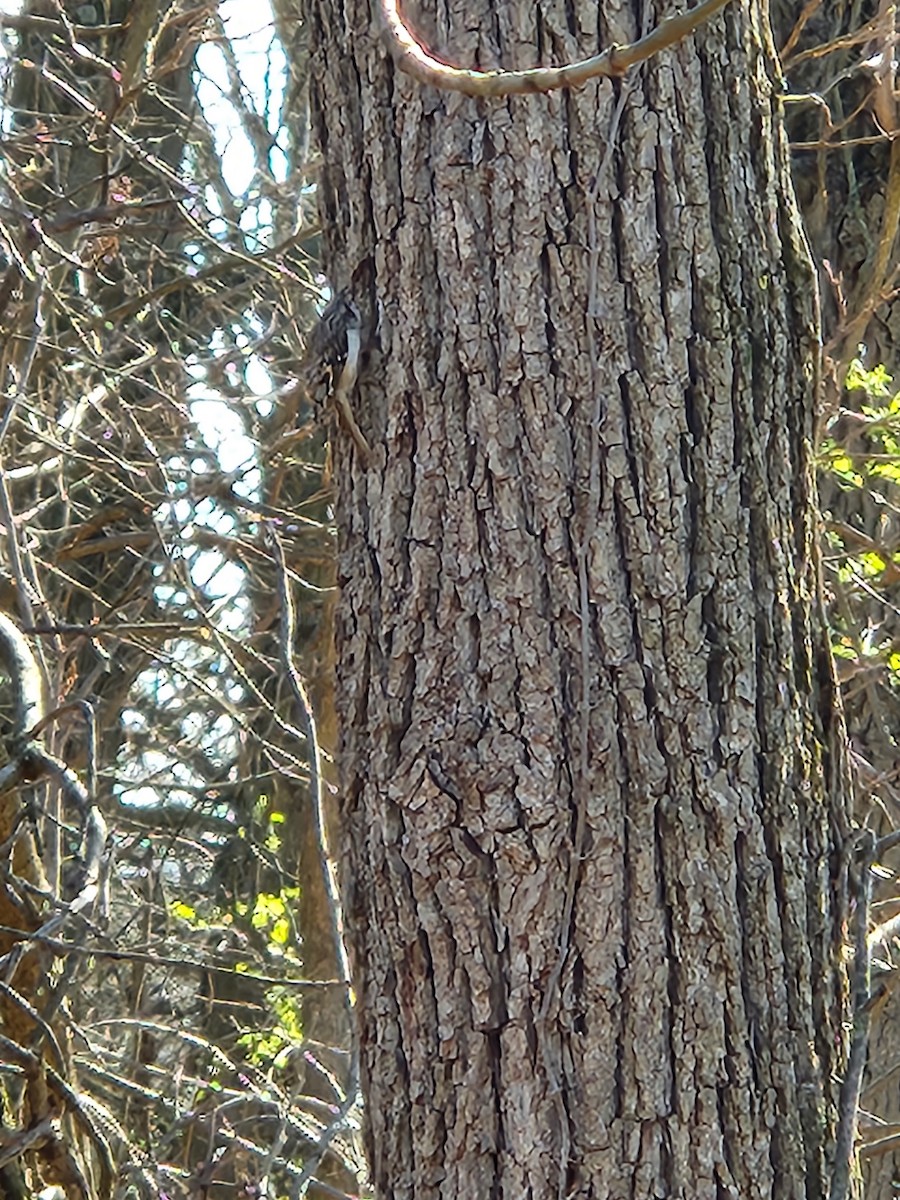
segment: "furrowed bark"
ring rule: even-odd
[[[365,463],[346,432],[336,434],[340,524],[338,664],[344,835],[343,888],[359,1005],[370,1161],[379,1196],[813,1197],[828,1190],[844,1061],[847,772],[819,591],[811,472],[820,349],[814,278],[792,195],[767,31],[757,4],[735,5],[621,82],[592,81],[579,92],[484,101],[439,93],[394,72],[363,0],[309,4],[327,266],[335,288],[350,286],[368,335],[353,410],[372,455]],[[641,36],[643,12],[633,3],[457,3],[418,10],[416,31],[434,52],[467,68],[571,60]]]

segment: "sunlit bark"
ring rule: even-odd
[[[735,5],[621,84],[591,82],[580,92],[490,101],[443,95],[397,74],[371,30],[368,5],[310,4],[327,269],[361,311],[369,354],[352,402],[372,457],[338,434],[340,507],[338,666],[344,835],[343,884],[360,1008],[370,1161],[379,1196],[807,1197],[828,1192],[843,1063],[846,770],[818,589],[811,462],[817,397],[818,333],[814,279],[791,193],[778,98],[758,5]],[[640,6],[511,2],[419,9],[408,18],[436,54],[462,66],[518,67],[579,58],[640,33]]]

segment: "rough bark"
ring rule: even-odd
[[[394,72],[363,0],[311,0],[310,15],[327,266],[337,287],[350,284],[369,331],[369,355],[353,404],[373,455],[366,466],[347,434],[337,433],[340,521],[338,642],[346,921],[355,964],[371,1169],[379,1196],[644,1196],[813,1197],[827,1190],[843,1056],[846,772],[818,591],[811,480],[818,336],[814,277],[795,213],[765,27],[757,4],[737,6],[621,85],[601,82],[574,93],[480,102],[423,88]],[[635,39],[643,14],[635,3],[454,3],[410,15],[430,47],[465,65],[531,66]]]

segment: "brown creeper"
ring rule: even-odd
[[[337,374],[346,362],[348,351],[348,331],[352,329],[360,330],[361,316],[347,289],[336,293],[323,310],[308,339],[303,366],[303,374],[311,392],[318,391],[323,381],[327,381],[329,392]]]
[[[341,422],[353,440],[364,462],[368,462],[370,451],[369,446],[356,421],[349,398],[357,382],[361,345],[361,315],[347,290],[338,291],[323,311],[309,338],[303,369],[303,376],[311,398],[317,404],[330,397]]]

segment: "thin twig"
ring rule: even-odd
[[[872,867],[875,860],[876,841],[871,830],[863,830],[857,852],[855,865],[856,871],[854,937],[854,957],[852,979],[853,1024],[846,1072],[841,1086],[835,1152],[835,1163],[830,1192],[830,1200],[850,1200],[854,1161],[858,1110],[867,1055],[871,1012],[870,998],[871,958],[868,940],[868,925],[872,886]]]
[[[589,483],[585,506],[584,519],[577,550],[582,691],[579,715],[579,774],[575,826],[564,896],[556,963],[547,984],[539,1015],[540,1043],[543,1063],[554,1099],[561,1139],[557,1193],[559,1200],[565,1197],[572,1150],[570,1120],[558,1071],[551,1057],[546,1035],[551,1005],[559,1000],[559,985],[571,945],[574,908],[586,843],[589,764],[589,736],[591,705],[590,623],[591,619],[588,560],[600,506],[600,442],[604,413],[604,393],[600,383],[597,311],[599,292],[600,239],[597,224],[597,203],[611,164],[620,125],[631,89],[627,82],[621,89],[607,132],[604,151],[587,198],[588,230],[588,292],[585,318],[591,368],[593,409],[589,429]],[[649,23],[649,7],[644,5],[644,29]]]
[[[95,943],[85,945],[75,944],[44,934],[40,930],[30,933],[10,926],[0,925],[0,934],[26,944],[37,944],[59,957],[76,955],[112,961],[141,963],[178,970],[194,970],[204,973],[232,976],[238,974],[234,967],[218,965],[206,960],[193,960],[185,958],[130,950],[120,950],[99,946]],[[349,979],[318,980],[297,979],[281,976],[270,976],[248,971],[239,971],[240,979],[263,985],[276,985],[285,989],[318,990],[349,987]],[[242,965],[246,956],[240,956]]]
[[[783,63],[789,58],[801,35],[804,28],[811,17],[821,5],[822,0],[807,0],[807,1],[790,34],[780,52],[780,57]]]
[[[34,300],[32,322],[32,332],[20,369],[16,387],[6,406],[0,426],[0,445],[4,440],[7,432],[17,410],[19,401],[26,393],[33,366],[44,329],[42,306],[44,296],[45,278],[43,274],[38,274]]]
[[[315,832],[328,902],[330,922],[336,960],[345,978],[350,979],[349,962],[342,929],[340,900],[332,868],[332,859],[327,842],[321,760],[314,715],[307,690],[294,661],[293,648],[295,625],[294,610],[283,547],[274,529],[270,525],[269,532],[277,573],[277,582],[282,614],[281,637],[282,660],[305,726],[310,750],[310,770]],[[293,1191],[293,1196],[303,1196],[333,1138],[345,1127],[348,1114],[357,1102],[359,1087],[359,1050],[350,989],[346,988],[344,993],[351,1043],[350,1069],[345,1097],[334,1120],[324,1132],[304,1169],[299,1183]]]
[[[320,751],[314,714],[306,686],[294,662],[293,649],[295,630],[295,616],[283,546],[271,524],[268,530],[276,568],[276,577],[281,609],[281,651],[283,664],[300,712],[301,722],[308,744],[310,783],[316,839],[322,863],[323,874],[330,912],[331,929],[336,961],[345,977],[349,979],[349,966],[341,928],[339,896],[331,868],[332,857],[329,851],[324,813],[324,798]]]

